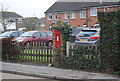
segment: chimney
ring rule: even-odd
[[[100,0],[100,4],[102,4],[102,0]]]

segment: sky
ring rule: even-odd
[[[2,8],[1,3],[3,6],[4,10],[6,10],[11,12],[15,12],[20,15],[24,17],[39,17],[37,18],[45,17],[45,16],[44,12],[54,4],[57,0],[0,0],[0,10]]]

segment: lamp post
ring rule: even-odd
[[[34,30],[34,25],[36,24],[32,23],[32,30]]]

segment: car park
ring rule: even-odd
[[[5,32],[1,34],[0,35],[0,39],[9,38],[13,38],[18,37],[24,33],[24,31],[9,31]]]
[[[77,44],[80,45],[94,46],[97,46],[99,44],[100,38],[100,28],[85,28],[82,30],[81,31],[76,37],[75,42],[76,46]]]
[[[13,41],[18,43],[22,42],[24,44],[29,47],[32,42],[45,42],[46,46],[52,46],[52,32],[48,31],[29,31],[27,32],[26,32],[19,37],[12,40]]]

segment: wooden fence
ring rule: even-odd
[[[12,49],[13,51],[12,50],[13,54],[9,55],[8,59],[13,60],[19,61],[22,62],[28,62],[41,63],[48,64],[53,62],[53,51],[52,47],[48,47],[44,45],[46,45],[45,42],[34,42],[30,43],[30,46],[27,46],[21,43],[17,44],[13,42],[12,43],[11,51]]]
[[[101,58],[98,46],[87,46],[79,45],[69,44],[69,48],[66,48],[70,50],[67,51],[67,54],[64,61],[65,63],[65,67],[68,68],[75,68],[79,69],[94,70],[100,70],[101,68]]]

